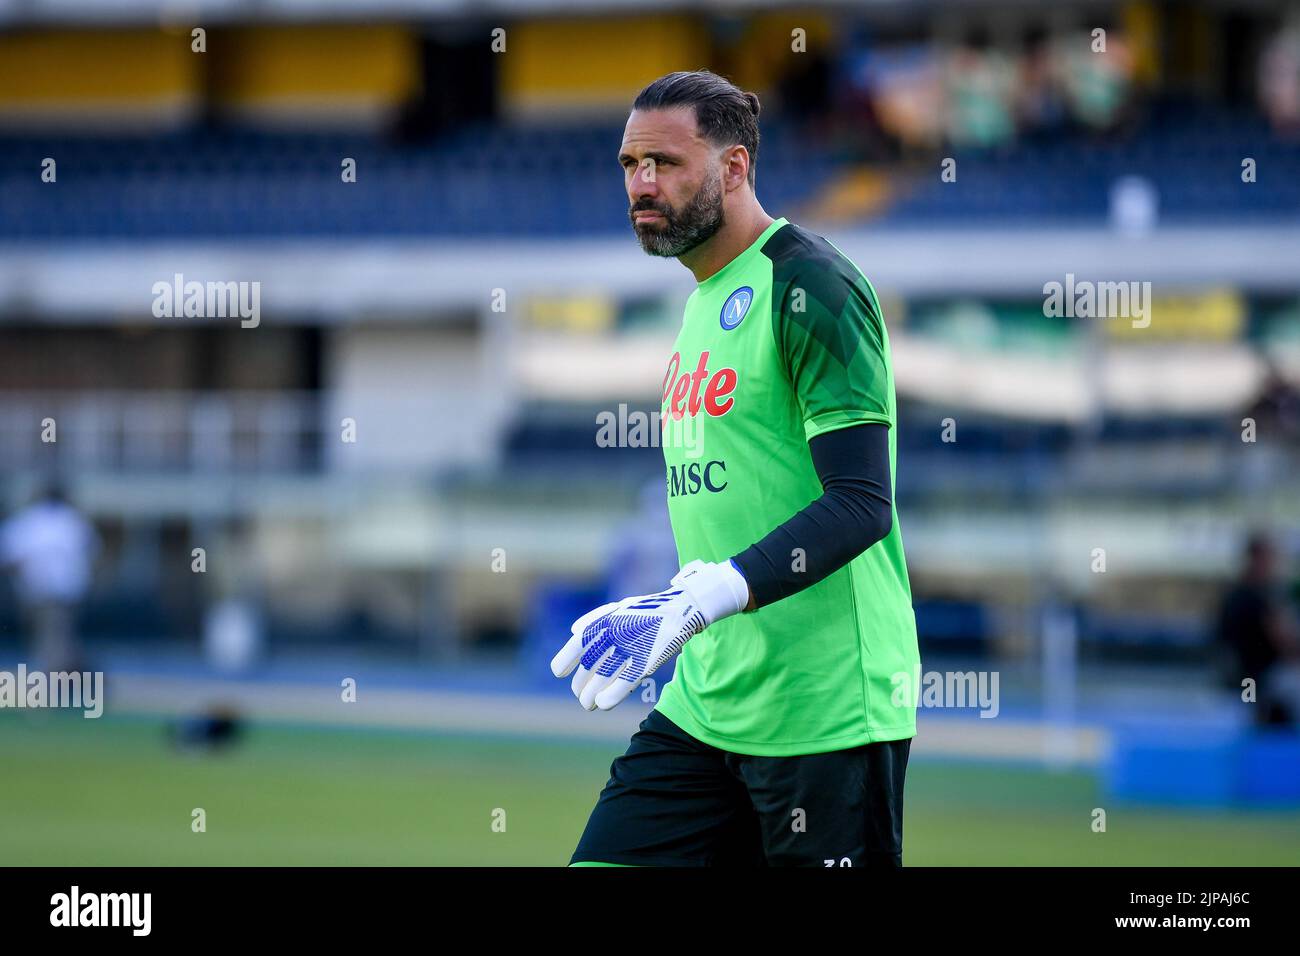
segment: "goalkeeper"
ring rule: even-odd
[[[668,74],[643,89],[633,104],[620,151],[634,232],[646,253],[678,259],[697,279],[668,365],[662,396],[666,493],[681,569],[663,591],[604,605],[581,617],[551,665],[587,710],[611,708],[679,651],[675,675],[612,769],[570,862],[575,865],[774,865],[901,866],[903,785],[915,717],[914,685],[920,668],[910,590],[893,497],[896,409],[887,333],[874,290],[858,268],[827,240],[763,210],[754,192],[759,102],[717,75],[705,71]],[[666,439],[689,420],[698,439],[688,444]]]

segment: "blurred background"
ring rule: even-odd
[[[0,1],[0,562],[0,670],[58,665],[107,673],[106,714],[0,710],[0,864],[562,864],[652,692],[607,714],[584,714],[546,666],[577,616],[608,597],[659,589],[675,569],[658,447],[604,447],[599,427],[656,410],[664,362],[694,281],[678,263],[646,257],[631,234],[616,154],[632,96],[663,72],[709,67],[763,98],[756,190],[765,208],[830,237],[876,284],[890,329],[899,402],[897,494],[926,673],[997,675],[996,707],[922,706],[909,776],[905,857],[908,864],[1294,864],[1300,861],[1300,746],[1296,739],[1300,522],[1300,2],[1271,1],[715,3],[496,1],[473,11],[449,0]],[[1147,320],[1051,315],[1048,283],[1148,282]],[[256,284],[256,313],[194,315],[159,303],[186,282]]]

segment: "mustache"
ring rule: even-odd
[[[652,211],[664,216],[667,218],[671,216],[671,210],[668,208],[663,208],[650,203],[639,203],[629,208],[629,217],[634,216],[636,212],[643,211]]]

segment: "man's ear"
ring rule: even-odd
[[[723,158],[725,164],[724,168],[723,183],[724,191],[728,192],[747,184],[748,179],[749,157],[747,151],[743,145],[738,144],[725,151]]]

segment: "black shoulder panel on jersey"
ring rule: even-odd
[[[873,288],[856,266],[824,238],[798,226],[788,223],[765,242],[761,250],[773,263],[771,318],[774,338],[807,421],[838,410],[883,414],[888,404],[884,324]]]
[[[799,278],[799,286],[831,315],[840,315],[851,290],[865,285],[856,267],[825,239],[797,225],[791,223],[778,230],[763,244],[761,251],[773,262],[773,285],[780,288],[783,295],[787,294],[794,279]]]

